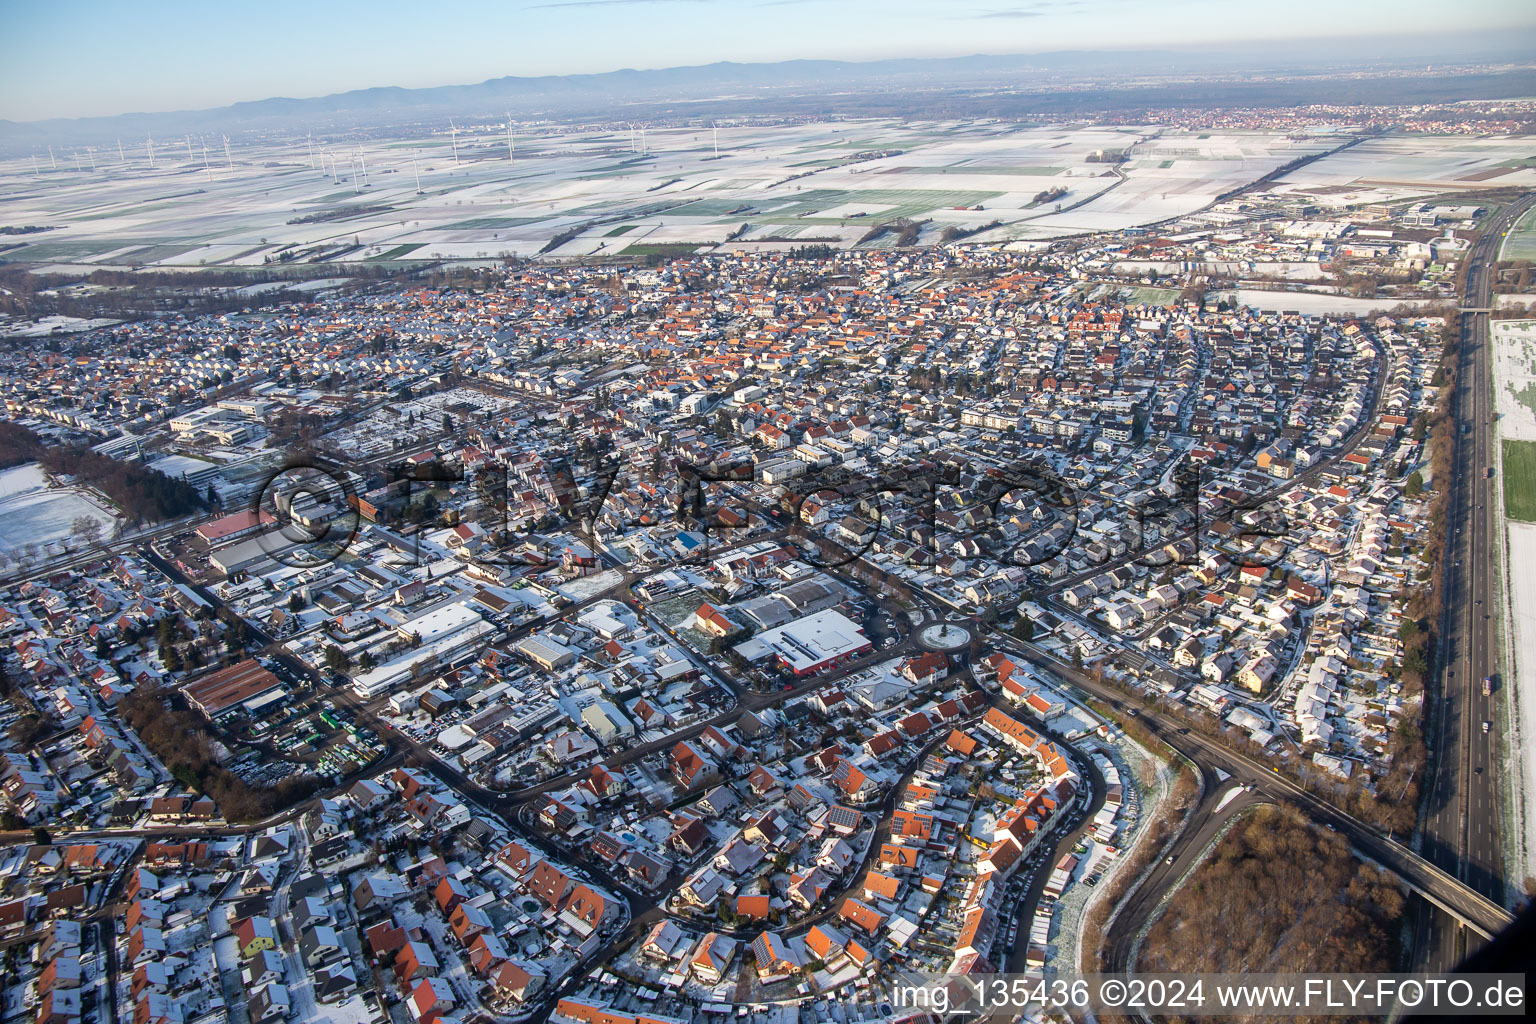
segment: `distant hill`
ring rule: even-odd
[[[410,122],[519,117],[593,117],[627,120],[768,115],[1017,116],[1034,112],[1076,117],[1101,111],[1189,104],[1213,106],[1342,103],[1439,102],[1536,94],[1536,73],[1528,69],[1451,73],[1448,63],[1457,59],[1528,64],[1536,35],[1514,31],[1496,39],[1415,39],[1245,44],[1185,51],[1157,50],[1130,52],[1065,51],[1056,53],[869,61],[795,60],[773,63],[715,63],[701,66],[542,77],[501,77],[476,84],[418,88],[368,88],[312,98],[268,98],[219,108],[18,123],[0,120],[0,148],[12,154],[35,151],[37,145],[108,144],[113,140],[196,132],[324,131]]]

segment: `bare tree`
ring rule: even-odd
[[[75,518],[71,525],[70,536],[81,540],[88,544],[95,543],[101,535],[102,527],[100,520],[93,516],[87,515],[82,515]]]

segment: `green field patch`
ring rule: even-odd
[[[92,241],[87,240],[74,242],[51,242],[33,243],[7,253],[7,259],[16,262],[51,262],[70,263],[81,262],[120,246],[100,240]],[[192,246],[181,244],[177,245],[147,247],[157,253],[153,258],[160,259],[189,250]],[[128,261],[127,257],[112,260],[113,265]],[[135,254],[128,254],[132,259],[142,259]]]
[[[131,214],[136,217],[146,213],[175,209],[180,209],[183,205],[177,198],[143,205],[127,204],[104,211],[86,214],[69,215],[68,219],[72,221],[89,221],[109,219]]]
[[[1501,248],[1500,259],[1508,261],[1517,260],[1536,260],[1536,207],[1525,213],[1509,230]]]
[[[407,243],[395,247],[379,255],[376,259],[381,260],[392,260],[401,258],[408,255],[421,247],[426,243]]]
[[[1529,441],[1503,440],[1502,445],[1502,467],[1505,512],[1507,519],[1536,523],[1536,442]]]
[[[1173,167],[1175,161],[1172,159],[1167,159],[1160,162],[1159,167],[1161,169],[1167,169]]]
[[[689,255],[702,246],[710,246],[717,243],[703,242],[673,242],[669,243],[634,243],[622,250],[620,256],[657,256],[669,258]]]
[[[605,233],[602,237],[616,237],[621,236],[635,229],[637,225],[622,225],[612,229]]]
[[[636,176],[650,173],[651,169],[645,167],[621,169],[617,168],[609,170],[599,169],[598,173],[584,175],[574,179],[580,181],[597,181],[620,177]]]
[[[349,200],[355,202],[359,193],[354,189],[346,190],[303,201],[305,205],[318,205],[322,204],[344,202]]]
[[[752,204],[741,199],[704,198],[670,209],[665,213],[669,217],[681,216],[717,218],[729,216],[745,216],[748,211],[737,208],[743,207],[754,208]]]
[[[890,207],[877,215],[871,214],[870,220],[888,221],[903,217],[916,218],[936,210],[962,206],[968,207],[982,204],[1003,194],[995,191],[910,189],[848,190],[818,189],[798,194],[786,205],[772,210],[768,221],[778,222],[786,218],[795,219],[801,214],[810,215],[847,204],[878,205]]]
[[[948,165],[944,166],[904,166],[901,173],[947,173],[963,175],[1006,175],[1029,176],[1053,176],[1064,172],[1067,168],[1057,166],[1039,165]]]
[[[492,230],[503,229],[541,221],[546,218],[526,217],[481,217],[458,222],[447,226],[447,230]]]
[[[893,137],[859,140],[849,140],[822,144],[810,147],[814,150],[843,149],[857,152],[899,149],[928,141],[927,136],[908,136],[904,137]]]
[[[1515,400],[1529,410],[1536,415],[1536,384],[1529,383],[1522,389],[1517,391],[1511,382],[1509,389],[1512,396]]]
[[[153,244],[129,254],[129,258],[134,262],[150,263],[173,259],[197,249],[198,245],[183,243],[168,243],[164,244]]]
[[[1127,296],[1127,301],[1134,303],[1142,303],[1158,306],[1165,306],[1174,302],[1180,293],[1177,289],[1142,286],[1132,288],[1123,289],[1121,293]]]

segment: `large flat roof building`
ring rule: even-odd
[[[196,532],[201,538],[211,545],[228,543],[257,532],[264,526],[275,523],[274,517],[264,510],[256,511],[245,509],[201,525]]]
[[[418,638],[421,645],[429,645],[451,636],[468,627],[483,620],[480,614],[463,601],[457,601],[433,609],[399,624],[396,628],[402,639]]]
[[[253,659],[248,659],[185,686],[182,691],[189,704],[211,720],[244,707],[252,711],[282,696],[285,691],[281,681],[271,672]]]
[[[763,633],[754,639],[771,649],[778,658],[782,667],[798,676],[820,672],[873,649],[872,643],[865,637],[857,624],[835,610],[826,609]]]

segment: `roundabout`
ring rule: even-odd
[[[927,650],[938,652],[949,652],[965,648],[970,643],[972,636],[972,627],[962,623],[941,621],[931,623],[921,629],[918,636],[919,643]]]

